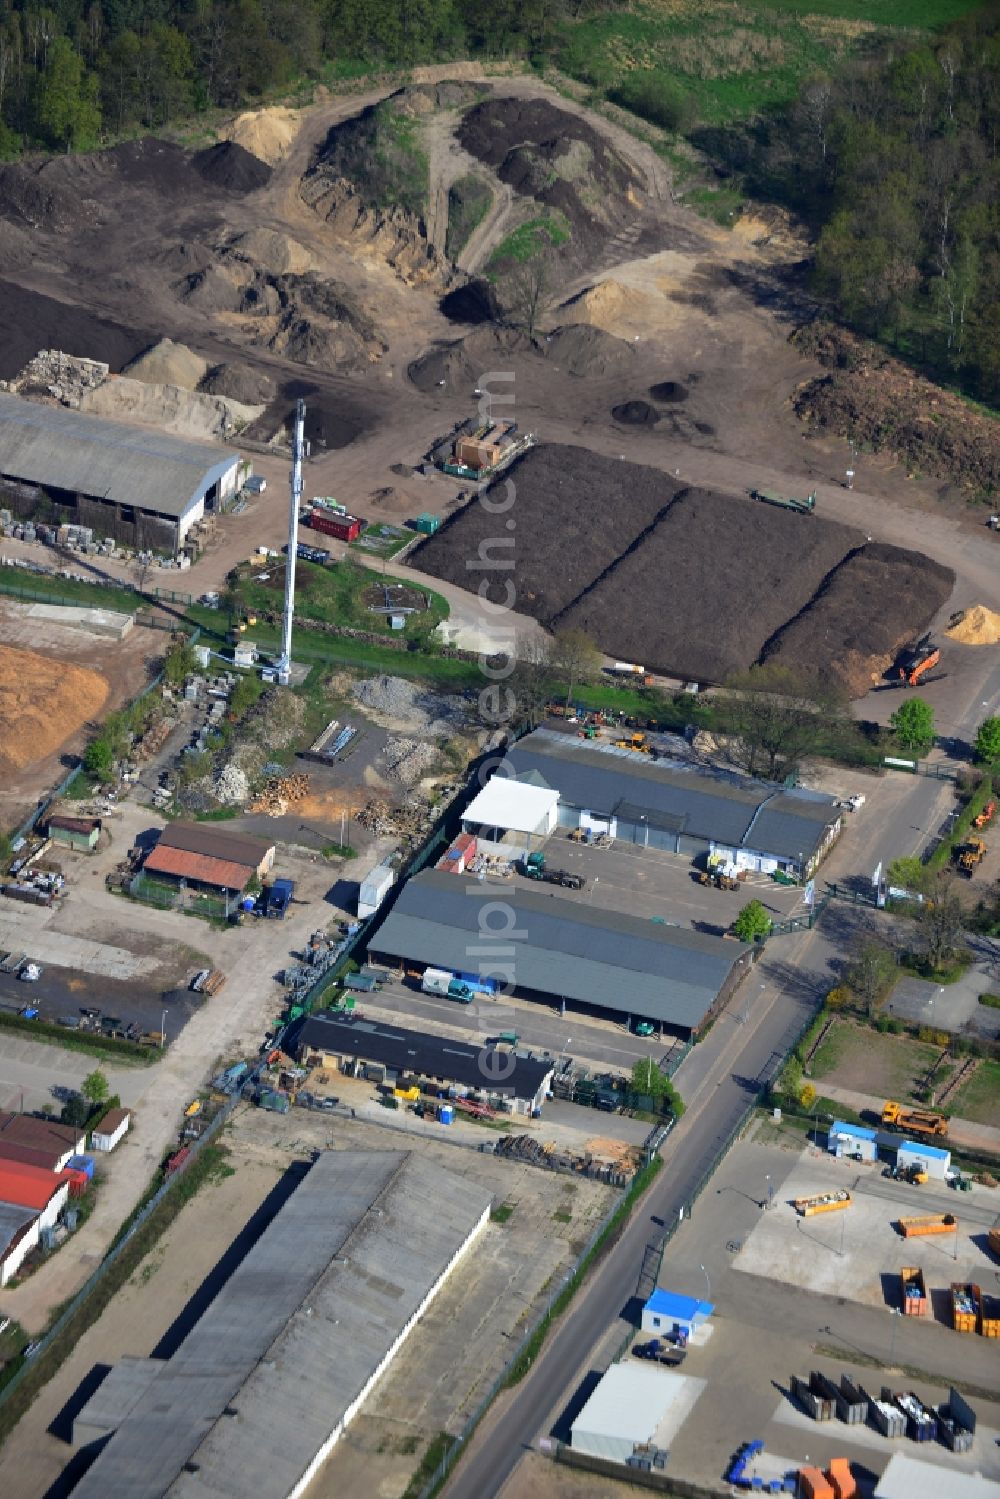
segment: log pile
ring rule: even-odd
[[[274,817],[284,816],[290,805],[308,796],[310,783],[308,775],[298,773],[273,778],[267,782],[261,791],[249,804],[248,811]]]

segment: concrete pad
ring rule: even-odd
[[[810,1432],[823,1431],[833,1439],[841,1435],[853,1445],[868,1448],[879,1455],[879,1464],[883,1463],[888,1455],[902,1446],[909,1450],[908,1438],[886,1438],[873,1427],[859,1424],[847,1426],[836,1420],[826,1423],[818,1423],[788,1400],[781,1400],[773,1418],[776,1424]],[[967,1453],[953,1453],[936,1442],[920,1444],[918,1455],[953,1470],[982,1473],[985,1478],[1000,1479],[1000,1450],[997,1446],[998,1430],[977,1424],[973,1445]],[[881,1371],[872,1370],[867,1383],[862,1373],[861,1382],[868,1393],[878,1397],[881,1386],[889,1377]],[[911,1383],[902,1375],[891,1381],[892,1390],[908,1389]],[[973,1410],[979,1402],[972,1401]]]
[[[121,640],[134,628],[134,616],[129,613],[92,608],[33,603],[24,611],[28,617],[86,631],[95,634]]]
[[[18,948],[38,954],[42,962],[61,967],[77,969],[109,978],[130,979],[156,973],[162,966],[158,958],[137,955],[121,947],[52,931],[47,922],[38,920],[39,916],[50,917],[52,913],[44,908],[26,907],[22,909],[9,909],[5,904],[0,921],[0,949],[11,950]]]

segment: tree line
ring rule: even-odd
[[[705,144],[743,176],[750,193],[784,202],[806,217],[816,232],[815,286],[842,319],[986,401],[1000,401],[1000,6],[975,11],[929,40],[892,48],[873,58],[854,58],[829,74],[808,79],[791,107],[745,131],[718,135]]]
[[[0,157],[12,157],[27,149],[89,149],[106,137],[136,130],[158,130],[178,119],[211,107],[237,107],[302,79],[317,78],[326,67],[361,62],[373,68],[408,65],[460,56],[530,50],[562,14],[583,14],[590,0],[502,0],[487,9],[467,0],[57,0],[48,8],[29,0],[0,0]]]

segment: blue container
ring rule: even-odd
[[[444,1125],[452,1125],[454,1117],[454,1108],[450,1105],[441,1105],[438,1110],[438,1121]]]
[[[93,1158],[85,1155],[77,1155],[70,1158],[67,1164],[68,1168],[85,1173],[88,1179],[92,1179],[94,1174],[95,1164]]]

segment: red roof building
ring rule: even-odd
[[[263,878],[273,865],[275,848],[261,841],[209,825],[178,821],[163,829],[154,848],[144,861],[145,871],[201,885],[238,892],[243,890],[252,878]]]
[[[15,1162],[0,1160],[0,1202],[13,1206],[32,1209],[38,1213],[40,1228],[54,1224],[69,1194],[70,1186],[70,1172],[55,1173]]]
[[[71,1156],[84,1152],[87,1135],[76,1127],[29,1115],[0,1111],[0,1161],[7,1160],[45,1169],[51,1172],[62,1170]]]

